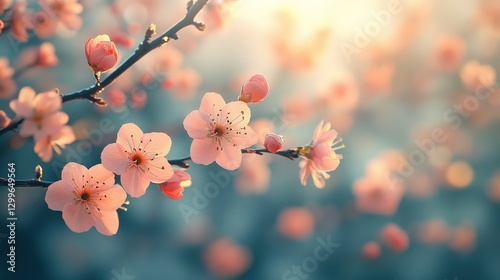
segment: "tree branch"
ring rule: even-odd
[[[29,180],[16,180],[14,184],[15,187],[41,187],[46,188],[54,182],[38,181],[34,179]],[[293,160],[299,157],[299,151],[298,147],[293,149],[279,151],[274,154]],[[182,159],[167,160],[171,165],[175,165],[184,168],[189,168],[190,165],[186,162],[191,160],[191,157],[180,158]],[[266,149],[241,149],[242,153],[251,154],[263,155],[264,153],[268,153],[273,154]],[[9,186],[7,179],[0,177],[0,186]]]
[[[103,80],[101,81],[99,85],[95,84],[91,87],[70,93],[61,95],[63,103],[79,99],[85,99],[98,104],[105,104],[103,100],[95,95],[102,92],[106,87],[112,83],[122,74],[144,56],[153,50],[161,46],[169,41],[169,39],[178,39],[177,33],[182,29],[190,25],[198,26],[201,24],[194,21],[194,18],[201,10],[209,0],[199,0],[190,6],[186,14],[182,19],[153,41],[145,40],[140,43],[134,53],[130,56],[119,66]],[[19,119],[12,122],[6,127],[0,130],[0,135],[17,128],[25,119]],[[146,32],[146,37],[151,37],[151,26]]]

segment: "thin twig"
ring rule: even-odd
[[[151,51],[163,45],[169,41],[169,39],[178,39],[177,33],[185,27],[192,25],[197,26],[201,24],[194,21],[195,16],[197,15],[209,0],[199,0],[192,4],[184,17],[169,29],[154,40],[150,42],[146,40],[140,43],[134,53],[130,56],[119,66],[103,80],[99,84],[95,84],[88,88],[66,94],[61,95],[63,103],[79,99],[85,99],[90,101],[99,105],[103,105],[103,100],[94,96],[104,91],[103,90],[112,83],[129,68]],[[8,131],[17,129],[24,119],[19,119],[0,130],[0,136]],[[148,36],[148,32],[151,32],[149,27],[145,34]]]
[[[15,187],[41,187],[46,188],[54,182],[38,181],[34,179],[29,180],[16,180],[14,184]],[[293,149],[279,151],[274,154],[293,160],[299,157],[299,152],[297,148]],[[189,164],[186,162],[191,160],[191,157],[187,157],[183,158],[177,159],[167,161],[172,165],[175,165],[184,168],[189,168]],[[263,155],[263,153],[272,153],[266,149],[241,149],[242,153],[251,154]],[[7,179],[0,177],[0,186],[6,186],[10,187]]]

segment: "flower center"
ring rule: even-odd
[[[85,193],[82,193],[80,198],[81,198],[82,201],[86,201],[89,200],[90,196],[87,192],[83,192]]]
[[[39,125],[40,127],[43,120],[43,115],[37,112],[36,111],[33,117],[33,121]]]
[[[143,160],[142,156],[138,153],[134,154],[131,158],[131,161],[135,163],[136,165],[140,165],[143,161]]]
[[[213,134],[214,136],[218,136],[220,137],[224,134],[225,128],[223,126],[217,125],[214,130]]]

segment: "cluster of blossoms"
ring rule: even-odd
[[[83,6],[75,0],[39,0],[40,10],[36,11],[32,11],[26,8],[27,4],[24,0],[14,2],[11,0],[2,0],[0,3],[0,16],[2,16],[2,20],[0,20],[0,31],[8,27],[13,38],[21,42],[26,42],[29,38],[29,31],[33,30],[36,35],[41,38],[47,38],[53,36],[59,27],[65,28],[71,30],[77,30],[81,27],[82,23],[80,16],[83,10]]]
[[[116,141],[104,147],[101,154],[101,163],[89,168],[71,161],[63,168],[60,180],[49,185],[45,199],[50,209],[60,211],[67,226],[74,232],[84,232],[93,227],[106,236],[117,233],[119,223],[117,209],[125,209],[127,194],[135,198],[143,196],[151,183],[157,184],[161,192],[170,199],[182,199],[184,188],[191,185],[191,176],[183,170],[174,170],[166,157],[172,147],[172,140],[166,133],[158,132],[145,133],[134,123],[126,123],[118,130]],[[329,172],[336,169],[341,158],[335,151],[344,146],[338,146],[337,133],[330,124],[321,122],[308,146],[281,151],[285,138],[271,131],[260,137],[249,125],[252,114],[248,104],[260,102],[267,96],[269,89],[268,81],[261,75],[254,75],[243,84],[237,101],[227,103],[219,93],[209,92],[202,97],[200,107],[187,115],[182,123],[187,133],[193,140],[190,149],[190,157],[186,159],[198,164],[207,165],[215,162],[224,169],[233,170],[241,167],[244,153],[262,154],[262,152],[276,153],[289,158],[302,157],[300,176],[301,184],[306,185],[307,177],[312,176],[315,186],[323,188]],[[23,120],[19,133],[23,138],[33,136],[35,142],[34,151],[46,163],[52,159],[54,150],[58,153],[67,145],[75,141],[74,131],[68,124],[69,116],[61,110],[63,100],[57,89],[37,94],[31,87],[25,87],[20,90],[18,98],[10,102],[10,107],[16,114],[17,121]],[[101,73],[107,71],[116,65],[118,58],[116,47],[107,34],[88,39],[85,45],[85,53],[89,67],[93,72],[99,87]],[[50,5],[59,20],[69,26],[78,21],[75,17],[81,10],[81,6],[76,6],[75,1],[42,1],[41,5]],[[53,46],[42,44],[34,57],[37,65],[50,66],[57,64]],[[9,79],[14,72],[4,60],[0,60],[0,79]],[[5,128],[11,121],[4,112],[0,110],[0,125]],[[246,150],[258,142],[260,138],[265,150]],[[93,95],[94,103],[105,105],[104,100]],[[120,176],[120,184],[115,184],[115,175]],[[14,7],[12,13],[18,12]]]

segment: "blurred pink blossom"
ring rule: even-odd
[[[483,65],[475,60],[470,60],[461,68],[460,75],[462,82],[469,90],[474,91],[483,88],[492,86],[496,81],[496,74],[495,70],[492,66],[488,65]]]
[[[461,61],[465,53],[465,45],[464,41],[460,36],[454,35],[442,35],[437,41],[435,47],[435,51],[433,59],[434,64],[440,69],[447,71],[451,71],[455,70]]]
[[[381,249],[379,244],[375,242],[369,242],[365,244],[362,249],[362,254],[364,258],[369,259],[376,259],[380,256],[381,252]]]
[[[35,143],[34,150],[41,159],[45,162],[49,162],[52,158],[53,154],[52,150],[55,150],[57,154],[61,154],[61,149],[65,148],[67,144],[72,144],[75,140],[75,134],[70,126],[65,125],[56,132],[51,134],[42,133],[35,135]]]
[[[194,70],[190,68],[185,68],[172,71],[169,76],[162,83],[163,87],[167,89],[177,98],[185,100],[193,98],[196,95],[198,87],[201,81],[199,74]]]
[[[68,115],[65,113],[60,111],[62,106],[62,100],[57,89],[50,91],[37,94],[35,92],[31,87],[25,87],[20,90],[18,99],[10,101],[10,108],[16,113],[16,117],[24,118],[24,121],[19,132],[20,136],[27,137],[33,135],[36,137],[39,133],[46,134],[53,134],[60,131],[61,127],[67,123],[69,119]]]
[[[266,192],[269,186],[269,184],[271,173],[270,169],[268,165],[268,159],[263,155],[250,155],[243,157],[238,176],[236,179],[235,184],[238,191],[243,194],[258,194]]]
[[[400,252],[405,251],[409,246],[409,240],[408,236],[405,231],[403,231],[400,227],[393,223],[389,223],[382,229],[381,234],[382,238],[391,249],[395,251]]]
[[[304,239],[310,236],[314,232],[315,224],[315,219],[313,213],[309,209],[300,207],[291,207],[283,210],[279,215],[277,223],[277,227],[280,233],[285,236],[292,239]]]
[[[120,180],[123,187],[132,197],[139,197],[143,195],[151,182],[156,183],[161,183],[166,181],[172,177],[174,173],[171,166],[165,157],[171,149],[171,139],[167,134],[158,132],[145,133],[136,125],[132,123],[126,123],[118,130],[116,143],[108,144],[103,150],[101,156],[102,164],[109,170],[120,176]]]
[[[67,28],[71,30],[76,30],[80,28],[82,24],[82,20],[79,16],[83,10],[83,6],[77,2],[79,0],[39,0],[39,3],[42,9],[47,15],[50,19],[56,18]]]
[[[46,67],[50,67],[54,66],[58,64],[58,58],[56,54],[55,55],[55,50],[54,45],[48,42],[44,42],[46,43],[43,43],[39,46],[36,60],[36,64],[37,66]]]
[[[126,193],[119,185],[115,185],[114,174],[106,169],[100,164],[94,166],[89,169],[77,163],[71,162],[64,166],[62,173],[61,180],[55,182],[48,187],[45,200],[49,208],[56,211],[62,211],[62,216],[67,226],[73,231],[78,233],[88,231],[92,226],[96,227],[97,231],[105,235],[113,235],[117,233],[119,222],[116,210],[125,202],[126,197]]]
[[[26,11],[26,2],[23,0],[16,2],[12,5],[12,13],[10,21],[11,29],[10,29],[12,34],[15,39],[21,42],[24,42],[28,40],[28,34],[27,29],[31,29],[34,27],[28,19],[30,17]]]
[[[12,3],[12,0],[0,0],[0,15],[3,14],[4,10],[9,7]]]
[[[10,124],[11,120],[6,114],[3,110],[0,110],[0,128],[4,128]]]
[[[207,165],[215,161],[222,167],[229,170],[233,170],[240,167],[242,159],[242,154],[241,149],[246,148],[256,143],[258,139],[255,133],[248,125],[251,116],[251,112],[246,103],[239,101],[231,102],[226,104],[223,98],[218,93],[209,92],[203,96],[199,110],[195,110],[188,114],[184,120],[183,124],[188,134],[193,140],[190,151],[191,158],[195,163]]]
[[[206,249],[204,253],[204,261],[209,270],[218,277],[223,278],[234,278],[240,275],[247,270],[251,263],[252,259],[251,253],[246,249],[227,238],[222,238],[210,244]]]

